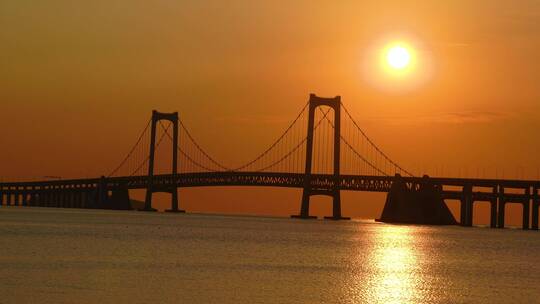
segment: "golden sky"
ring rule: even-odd
[[[511,1],[255,1],[144,1],[140,0],[96,1],[33,1],[5,0],[0,3],[0,72],[1,128],[0,176],[5,179],[59,175],[66,178],[105,175],[128,150],[149,117],[151,110],[177,111],[206,149],[225,163],[238,164],[256,155],[279,134],[305,103],[310,92],[325,96],[340,95],[367,133],[393,158],[410,170],[432,174],[503,177],[538,178],[539,159],[540,59],[540,2],[531,0]],[[210,191],[187,190],[183,202],[188,209],[242,213],[285,214],[298,209],[300,197],[296,190],[250,189],[214,189]],[[377,82],[372,57],[383,45],[395,40],[405,40],[413,44],[419,65],[408,85],[391,80],[386,83]],[[353,204],[359,201],[371,200],[372,194],[355,194],[344,202],[345,215],[374,217],[380,212],[380,197],[376,195],[377,204]],[[330,204],[316,203],[316,207],[330,214]]]

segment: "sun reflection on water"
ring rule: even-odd
[[[365,264],[367,260],[368,265],[363,265],[357,269],[356,278],[356,290],[355,294],[356,302],[377,303],[414,303],[420,301],[424,298],[421,294],[422,289],[421,286],[422,281],[420,269],[417,258],[418,250],[415,246],[414,234],[412,232],[413,227],[403,226],[396,226],[378,225],[371,235],[374,237],[368,242],[372,246],[368,257],[357,257]]]

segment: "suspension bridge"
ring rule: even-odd
[[[107,176],[92,178],[0,183],[0,205],[75,208],[130,209],[129,189],[146,189],[146,194],[144,211],[156,211],[152,207],[152,194],[158,192],[171,193],[171,207],[168,212],[185,212],[179,208],[178,188],[189,187],[226,186],[260,186],[298,188],[303,189],[299,213],[291,217],[306,219],[313,218],[309,212],[311,195],[324,195],[332,198],[332,215],[325,218],[337,220],[348,218],[342,216],[340,190],[389,193],[380,220],[391,222],[439,224],[458,224],[444,202],[450,200],[460,201],[460,225],[472,227],[474,204],[480,202],[490,202],[490,227],[504,228],[505,206],[511,203],[522,204],[522,229],[538,229],[540,181],[524,180],[432,177],[415,175],[401,166],[382,151],[362,129],[338,96],[333,98],[324,98],[311,94],[309,100],[290,124],[276,140],[254,158],[238,166],[230,166],[219,161],[202,147],[176,113],[162,113],[154,111],[129,152]],[[156,152],[168,144],[172,167],[166,174],[155,174]]]

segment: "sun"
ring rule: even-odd
[[[419,39],[411,35],[397,33],[385,35],[363,47],[361,65],[363,80],[378,89],[388,92],[400,94],[410,91],[417,88],[421,85],[430,80],[435,70],[435,64],[432,50],[429,45],[424,43]]]
[[[386,61],[388,65],[392,68],[396,70],[400,70],[404,69],[408,67],[411,61],[411,55],[409,50],[404,46],[399,44],[390,47],[386,53]]]

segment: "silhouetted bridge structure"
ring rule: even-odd
[[[346,109],[345,129],[341,121],[341,98],[321,98],[312,94],[309,101],[293,122],[278,139],[254,159],[240,166],[233,168],[221,164],[208,154],[194,138],[175,113],[161,113],[154,111],[151,119],[128,154],[108,176],[99,178],[0,183],[0,205],[76,208],[130,209],[129,189],[146,189],[145,211],[152,211],[152,192],[166,192],[171,194],[171,212],[184,212],[178,208],[177,188],[217,186],[262,186],[296,188],[304,189],[298,218],[313,218],[309,214],[309,200],[312,195],[325,195],[333,198],[333,213],[330,219],[347,219],[341,215],[341,190],[389,193],[382,220],[410,223],[451,224],[453,220],[446,217],[449,213],[444,200],[456,200],[460,202],[460,225],[472,227],[474,206],[475,202],[490,202],[490,227],[504,228],[506,204],[517,203],[523,206],[523,229],[538,229],[540,181],[489,179],[416,177],[400,166],[380,150],[358,125]],[[172,145],[172,169],[170,174],[154,174],[155,153],[166,137]],[[170,121],[167,128],[161,120]],[[327,115],[333,110],[333,119]],[[139,174],[146,169],[148,174]],[[172,136],[169,131],[172,125],[173,129]],[[146,143],[151,147],[145,150]]]

